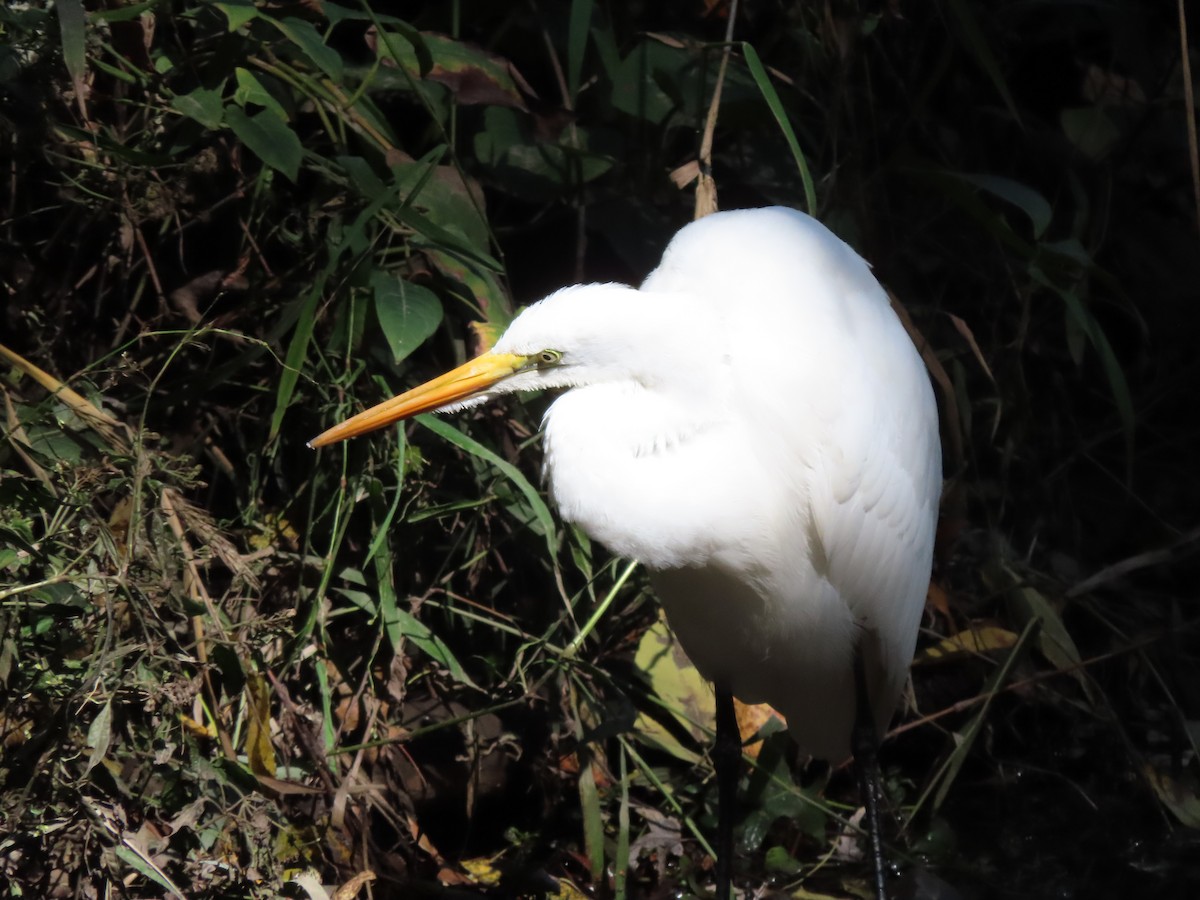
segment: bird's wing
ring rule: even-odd
[[[791,728],[808,747],[848,747],[848,717],[838,715],[838,728],[826,724],[838,708],[853,709],[853,657],[856,645],[863,649],[878,726],[885,726],[905,681],[927,586],[941,477],[936,406],[924,365],[866,262],[817,222],[793,211],[774,209],[727,214],[719,221],[703,220],[681,234],[646,287],[705,295],[726,319],[732,387],[730,411],[739,417],[758,466],[778,483],[771,496],[758,498],[760,526],[745,557],[765,559],[761,591],[780,607],[764,619],[777,623],[766,649],[778,687],[764,686],[768,701],[797,716]]]

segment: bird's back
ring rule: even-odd
[[[588,408],[607,388],[566,393],[547,417],[547,458],[552,484],[586,483],[579,496],[558,496],[563,512],[617,552],[646,561],[672,626],[698,670],[748,702],[767,701],[784,713],[799,744],[818,757],[837,759],[847,756],[854,705],[853,658],[861,645],[879,728],[889,719],[907,675],[928,580],[941,477],[936,407],[923,363],[869,268],[850,248],[812,218],[792,210],[773,208],[714,214],[681,230],[641,289],[646,302],[676,302],[703,354],[694,371],[719,360],[722,392],[707,398],[693,428],[664,451],[605,458],[613,427],[635,430],[659,417],[652,392],[638,389],[621,399],[629,418],[616,426]],[[662,348],[685,356],[689,348]]]

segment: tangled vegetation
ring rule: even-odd
[[[903,3],[380,3],[55,0],[0,8],[0,256],[4,416],[0,458],[0,892],[9,897],[669,896],[707,890],[715,793],[707,751],[709,695],[673,648],[639,572],[556,519],[538,490],[537,399],[411,425],[317,454],[305,442],[338,419],[472,355],[524,304],[577,280],[638,282],[693,211],[697,192],[727,208],[778,203],[811,210],[871,261],[922,341],[942,405],[947,484],[933,581],[909,699],[883,749],[899,897],[1191,897],[1200,883],[1200,668],[1194,339],[1200,325],[1200,162],[1186,5],[1158,0]],[[768,716],[743,785],[736,876],[740,887],[802,897],[861,896],[867,875],[849,830],[856,794],[846,771],[804,765]],[[764,353],[790,351],[764,322]]]

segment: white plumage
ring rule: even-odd
[[[330,430],[312,443],[318,447],[426,410],[476,403],[517,390],[565,388],[544,418],[546,474],[560,514],[619,555],[643,561],[683,647],[701,672],[747,702],[768,701],[784,714],[800,746],[819,757],[839,760],[848,755],[854,711],[854,653],[862,648],[877,728],[885,727],[904,684],[928,584],[941,478],[936,406],[923,362],[866,263],[815,219],[785,208],[717,213],[681,229],[640,289],[611,284],[567,287],[520,313],[489,354]]]

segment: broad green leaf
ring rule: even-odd
[[[405,198],[405,205],[423,211],[428,221],[447,231],[461,236],[473,247],[482,252],[487,252],[490,237],[487,223],[482,210],[482,198],[476,186],[468,183],[458,169],[452,166],[432,165],[418,162],[395,165],[390,168],[398,193]],[[473,187],[478,194],[472,197]]]
[[[439,249],[427,248],[423,251],[431,264],[441,273],[459,284],[469,295],[468,302],[474,312],[486,321],[476,329],[476,337],[481,339],[477,349],[488,349],[511,322],[515,314],[508,296],[495,276],[485,268],[452,253]]]
[[[171,100],[171,106],[179,112],[209,129],[219,128],[224,121],[224,108],[220,90],[198,88],[186,94],[174,96]]]
[[[1040,651],[1055,668],[1073,677],[1091,699],[1091,683],[1083,672],[1081,655],[1059,613],[1042,593],[1029,585],[1022,584],[1019,575],[1006,569],[1012,584],[1008,594],[1015,618],[1023,624],[1034,620],[1039,624],[1038,646]]]
[[[269,167],[278,171],[295,183],[304,149],[298,137],[288,124],[273,112],[265,110],[252,116],[247,115],[240,107],[229,103],[225,108],[225,121],[240,140]]]
[[[233,98],[238,105],[243,107],[249,104],[263,107],[275,113],[282,119],[286,121],[289,117],[287,112],[279,101],[253,72],[241,67],[235,67],[235,74],[237,85]]]
[[[213,5],[224,13],[228,22],[228,30],[231,34],[253,19],[258,17],[259,13],[252,0],[223,0]]]
[[[280,20],[268,19],[272,24],[299,48],[313,65],[336,82],[341,82],[344,74],[343,60],[338,52],[326,45],[321,35],[311,23],[294,17],[290,17]]]
[[[140,17],[142,13],[151,11],[160,4],[162,0],[143,0],[143,2],[133,2],[114,9],[105,9],[93,11],[90,15],[96,20],[110,23],[131,21]]]
[[[460,104],[498,105],[526,109],[525,100],[508,61],[471,45],[438,34],[422,33],[420,37],[433,65],[423,70],[419,45],[411,41],[379,40],[376,52],[414,76],[438,83],[449,89]]]
[[[635,666],[646,674],[651,686],[667,711],[701,747],[705,744],[715,722],[715,700],[711,686],[691,663],[666,622],[665,615],[660,611],[658,620],[643,634],[635,654]],[[699,758],[695,751],[683,745],[670,730],[649,714],[639,713],[635,727],[640,737],[648,740],[677,758],[695,764]]]
[[[1030,220],[1033,228],[1033,238],[1040,239],[1051,222],[1052,212],[1050,204],[1040,193],[1025,185],[1005,177],[985,174],[972,174],[947,172],[951,175],[976,186],[1022,210]]]
[[[667,93],[662,85],[679,83],[682,69],[691,63],[690,53],[644,38],[622,61],[613,74],[612,104],[616,109],[630,116],[655,124],[663,122],[679,105],[676,98]]]
[[[338,156],[336,161],[346,173],[353,185],[363,197],[372,198],[377,197],[384,193],[385,189],[384,183],[364,158],[357,156]]]
[[[77,102],[82,101],[86,68],[86,14],[81,0],[58,0],[55,4],[59,20],[63,59],[74,86]]]
[[[1094,160],[1101,160],[1105,158],[1120,139],[1120,130],[1106,110],[1097,106],[1088,106],[1060,110],[1059,117],[1060,126],[1067,138],[1084,154]]]
[[[398,364],[415,350],[436,330],[442,319],[443,313],[441,303],[435,294],[427,288],[413,284],[386,272],[377,271],[372,274],[371,281],[376,313],[384,336],[391,351],[394,363]]]
[[[377,53],[383,58],[389,58],[394,61],[409,60],[415,64],[417,74],[422,77],[430,71],[434,65],[433,56],[423,35],[414,27],[393,17],[378,16],[372,11],[368,9],[369,16],[377,28],[378,42]],[[408,46],[397,42],[398,37]],[[389,27],[383,28],[384,22]]]

